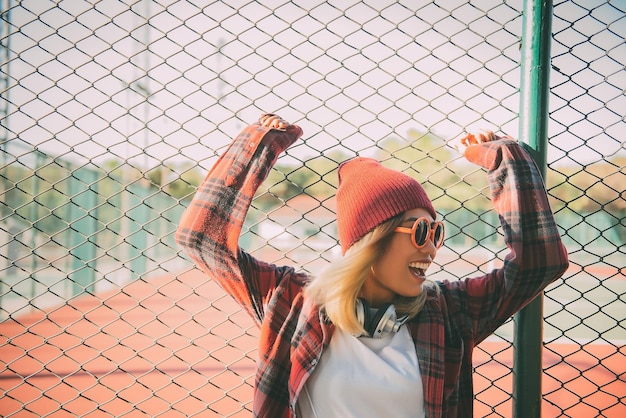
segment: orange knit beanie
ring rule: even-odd
[[[343,254],[359,239],[385,221],[408,210],[416,208],[424,208],[435,219],[436,213],[431,202],[422,186],[413,178],[401,172],[384,167],[377,161],[369,158],[357,157],[341,164],[338,171],[339,183],[336,195],[337,205],[337,220],[339,239]]]

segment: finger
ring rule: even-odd
[[[288,122],[283,119],[279,117],[272,121],[272,127],[276,129],[286,129],[286,128],[289,124]]]
[[[476,143],[480,144],[481,143],[485,143],[489,141],[488,137],[483,134],[484,133],[477,133],[479,134],[475,135],[476,139]]]
[[[259,122],[261,125],[265,125],[266,121],[273,115],[268,113],[266,113],[260,116],[262,117],[259,118]]]
[[[283,119],[279,117],[278,117],[271,120],[268,126],[274,129],[285,130],[289,125],[290,124]]]
[[[483,143],[492,141],[495,139],[495,135],[492,131],[484,129],[482,129],[478,132],[477,136],[478,138],[478,142]]]
[[[267,114],[263,114],[259,119],[259,122],[264,125],[268,125],[272,123],[274,120],[279,119],[280,119],[280,116],[270,113],[265,113]]]
[[[278,124],[277,129],[285,130],[290,124],[290,123],[282,119],[281,119]]]
[[[466,146],[468,146],[476,144],[477,142],[476,136],[472,132],[468,132],[465,136],[461,138],[461,143]]]
[[[264,114],[259,121],[262,126],[271,127],[273,127],[277,119],[281,119],[277,115],[273,114]]]
[[[269,127],[273,127],[276,122],[278,118],[278,116],[270,116],[266,121],[266,125]]]
[[[479,130],[470,132],[469,131],[465,137],[465,144],[469,146],[470,145],[475,145],[495,140],[496,138],[495,134],[489,130],[481,129]]]
[[[263,114],[259,120],[259,125],[273,129],[282,130],[286,130],[291,124],[279,116],[275,114]]]

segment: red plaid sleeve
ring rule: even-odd
[[[509,250],[502,267],[482,277],[464,280],[456,284],[466,293],[466,299],[456,300],[462,307],[462,315],[471,320],[472,333],[477,344],[497,329],[503,322],[522,308],[538,295],[546,286],[561,276],[568,267],[568,253],[562,242],[555,220],[551,211],[542,177],[534,162],[516,140],[502,139],[469,147],[465,154],[468,159],[487,169],[493,205],[500,218],[505,243]]]
[[[244,220],[253,197],[260,184],[264,181],[280,153],[285,150],[302,135],[302,130],[297,126],[291,125],[284,131],[274,130],[257,125],[252,125],[245,128],[234,140],[210,171],[182,216],[176,234],[177,242],[197,265],[209,276],[218,282],[260,324],[264,314],[263,309],[263,302],[284,275],[293,270],[288,267],[279,267],[257,260],[239,248],[238,242]]]

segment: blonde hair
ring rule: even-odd
[[[330,264],[323,272],[310,281],[305,289],[305,296],[318,304],[335,326],[354,335],[361,335],[364,331],[364,327],[358,320],[356,314],[356,302],[358,295],[370,272],[372,265],[384,255],[395,228],[402,223],[404,214],[400,214],[382,223],[353,244],[346,252],[343,258]],[[397,296],[393,302],[398,315],[407,315],[411,318],[418,314],[424,305],[427,297],[427,292],[425,288],[422,293],[416,297],[405,297]],[[438,289],[433,282],[427,281],[424,285]]]

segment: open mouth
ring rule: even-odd
[[[415,275],[421,277],[425,277],[426,273],[426,271],[430,265],[430,263],[422,262],[411,262],[413,263],[409,263],[409,270]]]

